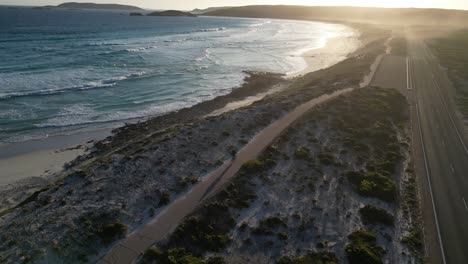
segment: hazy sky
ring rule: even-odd
[[[234,6],[260,4],[278,4],[301,5],[335,5],[358,6],[398,7],[420,7],[439,8],[462,9],[468,9],[468,0],[382,0],[330,0],[326,1],[320,0],[89,0],[85,1],[79,0],[0,0],[0,5],[54,5],[66,2],[84,2],[107,3],[116,3],[134,5],[145,8],[158,9],[173,9],[190,10],[196,8],[203,8],[215,6]]]

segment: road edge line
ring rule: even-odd
[[[442,256],[442,261],[444,264],[448,263],[446,261],[441,234],[439,224],[435,203],[432,190],[432,186],[429,174],[429,168],[427,162],[426,152],[423,137],[421,126],[420,116],[419,111],[419,105],[416,101],[416,111],[418,122],[419,134],[420,138],[421,146],[423,152],[424,164],[425,162],[426,177],[428,182],[431,200],[433,209],[436,226],[437,231],[439,240],[439,244]]]

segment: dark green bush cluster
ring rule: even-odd
[[[328,166],[336,163],[335,161],[335,157],[332,155],[328,153],[321,153],[317,155],[321,163]]]
[[[255,194],[252,187],[249,183],[249,177],[238,177],[211,200],[201,207],[192,215],[184,220],[176,229],[165,244],[160,246],[157,253],[154,248],[149,249],[145,255],[148,262],[156,260],[159,263],[204,263],[209,264],[224,263],[218,258],[211,258],[207,260],[202,260],[206,252],[219,252],[225,249],[229,242],[228,232],[235,227],[236,223],[232,217],[230,208],[243,208],[248,207],[251,201],[256,198]],[[171,259],[179,259],[179,262],[167,262]],[[172,256],[177,253],[177,257]]]
[[[382,258],[385,253],[384,249],[376,244],[377,239],[374,233],[364,230],[358,230],[349,235],[348,238],[350,239],[351,243],[346,246],[345,250],[350,264],[382,264]]]
[[[243,164],[240,169],[240,173],[241,175],[246,174],[258,173],[263,171],[275,165],[276,165],[276,161],[275,161],[278,155],[280,154],[278,149],[277,146],[273,145],[268,147],[267,147],[262,154],[260,158],[251,160],[248,161]]]
[[[127,229],[125,224],[117,220],[118,212],[101,212],[99,213],[91,213],[81,216],[78,221],[77,224],[82,226],[83,230],[86,235],[89,242],[101,242],[107,244],[112,242],[125,236]]]
[[[228,223],[223,223],[216,221],[211,221],[208,219],[201,219],[197,217],[190,217],[179,226],[171,237],[172,243],[187,245],[186,248],[193,248],[192,252],[210,251],[217,252],[225,248],[229,241],[229,239],[223,229],[226,229],[234,225],[234,220],[230,218]],[[211,224],[219,224],[215,228]],[[224,224],[226,227],[223,228]]]
[[[215,257],[211,257],[206,260],[202,258],[194,256],[186,251],[185,249],[181,248],[173,248],[166,251],[162,251],[156,247],[150,247],[144,252],[143,259],[143,263],[150,263],[154,261],[159,264],[226,264],[224,258],[216,256]]]
[[[394,224],[394,217],[384,209],[370,205],[366,205],[366,206],[360,209],[359,212],[361,216],[361,218],[364,224],[381,224],[389,226],[393,226]]]
[[[297,159],[308,160],[310,159],[310,150],[306,147],[302,146],[304,147],[300,147],[295,151],[294,155]]]
[[[235,208],[247,208],[252,200],[256,198],[256,194],[251,190],[240,183],[230,183],[224,190],[219,193],[219,200],[227,206]]]
[[[278,264],[334,264],[338,263],[338,261],[336,257],[334,252],[326,251],[322,252],[312,253],[305,256],[295,257],[283,256],[279,258],[276,262]]]
[[[281,218],[277,217],[267,217],[261,220],[260,221],[258,227],[257,227],[252,230],[252,234],[257,235],[270,235],[274,234],[274,230],[275,230],[281,227],[287,227],[287,225]]]
[[[413,250],[418,252],[421,251],[423,244],[422,240],[423,242],[422,234],[420,230],[415,228],[412,228],[409,233],[409,234],[405,236],[402,238],[402,242],[404,243]]]
[[[106,224],[99,227],[97,232],[96,234],[101,238],[104,243],[110,243],[119,238],[121,238],[126,234],[127,230],[127,229],[126,225],[120,222],[116,222],[114,223]]]
[[[364,196],[375,197],[388,202],[394,202],[396,194],[396,185],[394,181],[387,177],[381,174],[372,172],[370,173],[366,173],[351,171],[346,173],[348,180],[357,187],[358,193]]]
[[[370,171],[388,175],[395,173],[397,164],[401,161],[402,157],[400,153],[399,152],[391,151],[387,151],[383,156],[382,161],[375,163],[371,163],[366,166],[366,168]],[[390,144],[384,147],[385,148],[390,148],[391,146]]]
[[[248,173],[253,173],[262,171],[265,167],[265,163],[262,160],[256,159],[252,160],[250,160],[244,163],[241,168],[241,171]]]
[[[161,206],[159,207],[166,205],[170,202],[170,195],[169,193],[164,191],[165,192],[161,192],[160,196],[160,200],[158,206]]]

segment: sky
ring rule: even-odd
[[[406,7],[462,9],[468,10],[468,0],[385,0],[381,1],[377,0],[329,0],[325,1],[321,0],[88,0],[84,1],[80,0],[0,0],[0,5],[27,5],[31,6],[56,5],[65,2],[83,2],[106,3],[115,3],[133,5],[150,9],[168,9],[191,10],[195,8],[204,8],[216,6],[239,6],[244,5],[267,4],[302,5],[308,5],[315,6],[319,5],[336,6],[363,6],[386,7]]]

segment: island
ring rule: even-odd
[[[196,17],[196,15],[192,14],[193,13],[179,11],[175,10],[168,10],[164,11],[158,12],[153,12],[147,15],[150,16],[181,16],[192,17]]]
[[[113,4],[101,4],[89,3],[85,3],[67,2],[69,3],[65,3],[55,6],[46,6],[46,8],[63,9],[78,9],[99,10],[126,10],[143,11],[144,9],[134,6],[127,5]]]

